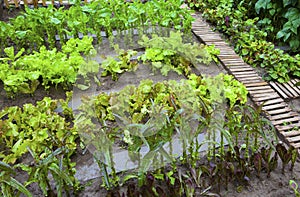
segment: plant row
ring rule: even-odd
[[[5,195],[10,196],[14,193],[13,188],[25,191],[16,180],[11,178],[16,168],[28,173],[29,177],[23,186],[27,186],[34,182],[38,183],[41,190],[43,191],[44,195],[48,195],[52,190],[56,190],[60,196],[63,190],[69,190],[72,186],[75,191],[78,186],[78,181],[74,178],[75,170],[75,164],[70,161],[70,156],[76,151],[79,127],[73,127],[70,121],[73,117],[72,110],[67,106],[70,101],[71,95],[68,95],[67,101],[61,100],[52,100],[46,97],[35,105],[30,104],[26,104],[21,107],[16,106],[7,108],[1,111],[1,145],[1,159],[4,163],[1,163],[1,168],[6,170],[2,172],[1,183],[3,187],[2,191]],[[170,110],[173,102],[169,100],[172,89],[171,86],[180,87],[174,80],[170,85],[161,83],[155,85],[152,81],[146,80],[136,90],[135,95],[131,95],[132,99],[137,99],[134,115],[136,123],[141,121],[144,112],[139,114],[137,111],[141,107],[145,110],[149,109],[151,94],[156,94],[154,102]],[[101,94],[96,98],[100,100],[96,101],[97,117],[101,118],[101,123],[108,120],[115,121],[115,116],[111,113],[109,113],[112,106],[107,106],[110,100],[108,95]],[[47,173],[51,173],[56,185],[55,189],[50,184],[51,181]],[[80,135],[85,136],[90,134],[87,126],[84,131],[80,130]],[[63,110],[63,114],[59,115],[55,110],[58,106],[58,102]],[[126,92],[134,87],[128,87],[120,93],[127,97]],[[151,147],[154,146],[155,140],[157,136],[153,136]],[[29,162],[22,163],[24,156],[28,158]],[[194,79],[193,85],[201,86],[195,83],[201,79]],[[246,95],[241,95],[242,102],[246,100]],[[13,164],[13,170],[8,166],[5,163]],[[169,113],[175,113],[173,108]],[[176,101],[174,101],[176,105],[180,104]],[[110,133],[104,133],[103,137]],[[91,117],[87,114],[85,118]],[[76,121],[78,126],[82,125]],[[88,120],[83,123],[89,123]],[[226,83],[231,83],[230,80]],[[206,85],[203,82],[202,86]],[[140,142],[136,145],[141,145]]]
[[[13,96],[18,93],[33,94],[40,83],[45,89],[49,89],[51,85],[56,87],[59,85],[65,88],[72,87],[78,78],[83,78],[83,83],[75,83],[81,89],[89,88],[91,81],[90,79],[94,79],[101,85],[99,79],[94,75],[100,72],[102,77],[111,76],[113,80],[117,80],[119,75],[127,71],[133,71],[137,69],[139,62],[143,62],[152,67],[154,71],[159,70],[164,75],[168,75],[168,71],[175,71],[180,74],[190,75],[192,66],[201,63],[209,64],[215,57],[218,52],[213,46],[206,46],[196,43],[184,43],[181,32],[170,32],[170,36],[164,37],[154,35],[150,38],[144,35],[139,42],[140,46],[146,48],[145,54],[137,56],[137,51],[120,49],[118,45],[114,45],[117,56],[108,56],[99,64],[89,58],[98,55],[92,44],[93,38],[85,36],[81,39],[77,38],[72,38],[62,45],[60,52],[55,48],[49,51],[43,46],[38,50],[29,55],[24,54],[23,47],[17,54],[13,47],[4,48],[5,57],[0,58],[0,80],[4,83],[4,88],[8,96]],[[133,56],[137,57],[134,61]]]
[[[37,102],[36,105],[26,104],[21,107],[16,106],[7,108],[0,112],[0,124],[1,131],[0,140],[1,144],[0,153],[1,160],[0,165],[1,172],[0,177],[1,192],[3,196],[9,197],[14,195],[20,196],[20,192],[30,196],[34,196],[26,189],[33,183],[37,183],[44,196],[53,195],[54,189],[57,193],[57,196],[62,196],[64,190],[67,193],[72,190],[77,191],[80,184],[74,177],[75,172],[75,163],[71,162],[71,155],[75,153],[77,145],[76,140],[78,136],[76,129],[65,119],[70,119],[70,109],[67,108],[68,100],[63,100],[57,101],[46,97],[42,100]],[[58,102],[63,107],[66,113],[64,117],[54,111],[58,106]],[[27,180],[23,183],[19,182],[17,174],[22,172],[27,174]],[[51,181],[55,182],[55,189],[51,185]],[[27,162],[24,162],[24,158],[27,158]],[[51,173],[52,178],[48,178]],[[12,163],[13,166],[7,165]]]
[[[264,171],[269,176],[272,171],[277,168],[278,158],[282,160],[283,164],[282,169],[283,174],[288,163],[293,168],[297,152],[292,149],[287,149],[272,138],[276,136],[274,130],[265,119],[261,118],[259,110],[242,105],[247,100],[247,92],[245,87],[229,75],[221,74],[215,77],[201,77],[191,74],[189,79],[178,82],[174,81],[168,81],[155,83],[150,80],[143,80],[138,87],[128,86],[119,92],[108,94],[103,93],[93,97],[86,97],[80,107],[73,116],[72,110],[68,106],[71,95],[65,100],[52,100],[46,97],[35,105],[26,104],[22,107],[10,107],[1,111],[1,160],[1,191],[4,196],[18,195],[22,193],[32,196],[27,188],[33,183],[37,183],[44,195],[54,195],[61,196],[64,192],[69,195],[79,192],[82,188],[78,180],[74,177],[76,163],[72,163],[70,159],[78,146],[78,136],[86,146],[94,146],[96,150],[95,158],[98,162],[100,171],[103,175],[103,184],[110,193],[118,193],[115,189],[133,179],[138,180],[138,185],[128,185],[127,196],[134,196],[138,194],[160,196],[169,192],[177,196],[188,194],[194,195],[199,192],[210,193],[210,188],[218,192],[218,187],[225,188],[230,181],[238,181],[241,187],[252,179],[251,174],[254,168],[258,177]],[[116,172],[113,161],[115,146],[128,151],[130,160],[138,162],[137,171],[130,172],[125,176],[121,176]],[[178,164],[178,155],[172,154],[172,141],[177,134],[179,141],[178,146],[182,146],[182,153]],[[205,162],[200,162],[201,156],[199,149],[206,144],[208,148]],[[22,183],[17,180],[16,171],[29,174],[28,179]],[[59,103],[63,110],[62,115],[55,112]],[[206,138],[199,141],[197,136],[202,133],[206,133]],[[143,147],[147,147],[145,155],[140,152]],[[165,185],[167,190],[163,190],[159,185]],[[163,166],[171,166],[166,170],[162,169]],[[24,156],[30,161],[25,163]],[[169,149],[164,148],[169,143]],[[220,141],[215,140],[220,136]]]
[[[3,83],[6,92],[10,97],[17,93],[33,94],[40,83],[46,89],[50,88],[51,85],[61,85],[67,88],[75,83],[78,73],[79,68],[85,65],[85,60],[82,55],[87,55],[95,51],[92,44],[92,38],[84,37],[82,40],[78,39],[71,39],[63,46],[61,51],[57,51],[57,49],[48,50],[43,46],[37,51],[32,54],[28,55],[23,54],[25,50],[23,47],[19,52],[15,52],[14,47],[5,48],[4,51],[6,55],[2,58],[0,58],[0,79]]]
[[[14,45],[18,51],[22,48],[26,48],[29,52],[33,50],[37,50],[43,45],[48,46],[52,48],[56,46],[56,40],[63,44],[71,37],[78,38],[79,34],[88,35],[95,34],[100,43],[102,39],[101,31],[105,31],[107,37],[113,36],[113,30],[118,30],[119,36],[122,30],[126,30],[134,28],[147,31],[150,26],[159,26],[173,28],[188,31],[191,29],[191,23],[193,20],[189,10],[180,8],[182,0],[160,1],[156,0],[143,3],[141,1],[125,2],[121,0],[113,0],[105,1],[97,0],[84,5],[77,4],[72,6],[68,9],[61,8],[57,9],[52,6],[46,8],[30,9],[25,6],[25,12],[12,19],[7,23],[1,21],[0,26],[0,41],[1,51],[6,47]]]
[[[81,122],[95,124],[86,120],[94,119],[98,119],[101,125],[106,125],[105,121],[116,121],[121,126],[125,133],[115,133],[109,132],[113,137],[113,141],[118,136],[122,136],[126,139],[121,139],[130,144],[129,149],[136,150],[145,142],[139,138],[137,134],[147,127],[151,128],[149,132],[156,132],[149,136],[150,141],[146,144],[152,149],[162,142],[170,141],[175,130],[174,125],[179,117],[184,115],[188,118],[200,118],[201,114],[210,114],[213,110],[212,106],[214,102],[232,107],[237,103],[244,104],[247,100],[247,90],[242,84],[229,75],[220,74],[214,78],[206,77],[203,78],[192,74],[188,80],[183,80],[179,82],[172,80],[165,82],[161,82],[155,83],[151,80],[143,80],[138,87],[132,86],[127,86],[118,93],[107,94],[103,93],[93,98],[88,98],[81,107],[82,112],[78,117],[78,127],[81,127],[85,135],[89,134],[86,128],[95,128],[94,126],[83,124]],[[93,136],[89,139],[95,139],[95,142],[98,142],[97,137]],[[126,133],[128,131],[132,132],[133,134]],[[141,126],[145,123],[145,127]],[[104,135],[99,136],[104,138]],[[221,96],[216,94],[223,94]]]
[[[278,166],[279,157],[282,162],[282,174],[289,163],[292,171],[297,157],[297,151],[292,148],[286,149],[284,145],[278,142],[275,131],[268,120],[261,117],[261,108],[256,109],[244,105],[247,99],[247,89],[230,75],[219,74],[215,77],[202,77],[191,74],[187,80],[175,81],[154,82],[150,80],[143,80],[138,87],[132,86],[127,86],[119,92],[107,94],[103,93],[93,97],[85,98],[75,116],[75,123],[79,134],[86,145],[93,146],[96,150],[96,159],[103,175],[102,180],[103,184],[109,191],[108,195],[125,195],[117,189],[131,178],[137,180],[137,185],[130,183],[127,189],[127,196],[141,195],[146,196],[161,196],[168,195],[177,196],[203,194],[213,194],[212,190],[218,192],[223,188],[227,189],[229,182],[237,181],[240,189],[249,183],[253,176],[254,171],[256,176],[260,177],[261,173],[266,173],[268,177]],[[137,169],[122,177],[117,173],[115,167],[114,153],[115,149],[124,149],[128,155],[131,161],[139,163]],[[200,162],[201,155],[198,150],[207,145],[206,155],[204,161]],[[174,146],[182,146],[182,151],[180,155],[172,153]],[[200,141],[198,136],[204,133],[207,135]],[[174,136],[178,136],[177,144],[173,144]]]
[[[275,80],[281,82],[286,82],[292,77],[300,77],[300,56],[299,54],[292,56],[286,53],[282,50],[275,47],[273,43],[266,41],[267,37],[267,31],[259,28],[259,18],[249,18],[247,14],[249,6],[246,1],[237,2],[233,1],[227,1],[219,0],[221,1],[199,0],[189,0],[190,5],[202,12],[204,17],[214,24],[217,30],[218,30],[226,35],[236,51],[244,60],[246,62],[254,66],[259,66],[265,69],[267,74],[263,77],[267,80]],[[294,34],[298,40],[298,33]],[[263,7],[257,8],[257,10],[261,10]],[[286,35],[291,35],[287,33]]]

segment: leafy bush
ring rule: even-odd
[[[185,43],[183,40],[182,33],[176,32],[171,31],[169,37],[163,37],[155,35],[155,34],[150,38],[144,35],[139,42],[140,45],[146,48],[145,53],[138,58],[145,62],[150,62],[154,70],[159,69],[163,75],[167,76],[168,72],[172,70],[180,74],[189,75],[191,71],[191,66],[201,63],[208,64],[212,62],[213,60],[217,61],[216,55],[219,55],[219,50],[215,49],[213,45],[209,46],[201,44],[195,43]]]
[[[257,1],[252,1],[255,2],[255,10],[258,15],[260,19],[258,23],[259,26],[268,33],[268,37],[275,42],[277,38],[283,41],[283,44],[287,43],[291,48],[292,51],[296,52],[300,50],[300,43],[299,39],[300,29],[300,5],[299,1],[295,0],[284,0],[272,2],[271,0],[259,0]]]
[[[86,54],[93,53],[94,49],[92,45],[92,38],[85,37],[81,40],[77,39],[70,39],[66,44],[62,46],[62,50],[61,52],[56,49],[48,50],[43,46],[41,47],[39,51],[29,55],[22,55],[25,50],[21,49],[16,55],[13,47],[5,48],[6,57],[0,58],[0,79],[4,84],[4,88],[9,96],[13,96],[13,94],[20,92],[20,93],[33,94],[40,83],[47,89],[52,85],[62,85],[66,87],[75,83],[78,70],[85,63],[83,56],[80,54]]]
[[[25,181],[24,186],[30,185],[32,183],[37,183],[45,196],[49,195],[56,190],[58,196],[62,196],[63,191],[69,193],[72,187],[75,193],[79,186],[79,182],[74,178],[75,170],[75,163],[72,163],[70,157],[76,149],[77,145],[75,141],[78,137],[77,131],[64,118],[54,111],[58,106],[58,101],[46,97],[42,100],[38,101],[36,105],[26,104],[21,107],[16,106],[3,109],[0,113],[0,142],[6,146],[0,148],[0,157],[3,162],[14,164],[14,167],[22,170],[28,173],[28,179]],[[4,192],[12,191],[8,189],[14,188],[30,196],[28,191],[12,177],[8,178],[8,174],[3,171],[0,175],[0,183]],[[55,189],[50,186],[49,172],[51,173],[55,184]],[[19,163],[26,154],[27,158],[31,159],[30,163]],[[59,103],[64,106],[69,102],[71,94],[66,101],[60,99]],[[3,169],[2,163],[0,163],[0,168]],[[68,110],[64,107],[66,111]]]
[[[78,38],[80,32],[84,35],[95,34],[100,43],[102,39],[101,31],[105,31],[107,36],[112,36],[112,31],[116,30],[120,31],[135,28],[140,29],[158,25],[164,27],[173,27],[178,30],[190,31],[191,27],[191,23],[194,19],[190,14],[189,10],[180,8],[182,0],[161,1],[155,0],[144,3],[140,1],[135,1],[131,3],[120,0],[109,0],[107,1],[97,0],[83,6],[79,5],[74,5],[67,9],[60,8],[56,9],[51,5],[46,8],[45,7],[33,9],[25,8],[25,12],[13,19],[8,23],[0,21],[0,43],[1,51],[5,48],[15,44],[18,52],[21,48],[25,48],[29,51],[37,50],[43,45],[53,48],[58,37],[60,44],[64,44],[70,37]]]
[[[300,55],[291,56],[284,53],[281,49],[276,49],[273,43],[266,41],[267,36],[267,32],[263,31],[258,28],[258,21],[261,20],[257,17],[252,19],[248,17],[248,10],[255,10],[250,8],[246,1],[236,2],[232,0],[230,1],[222,1],[222,0],[213,2],[209,0],[195,0],[199,5],[199,9],[203,12],[203,16],[216,25],[216,29],[227,35],[237,53],[248,63],[254,66],[260,66],[266,69],[267,75],[263,77],[268,80],[275,80],[281,82],[287,82],[292,76],[299,77],[300,63]],[[254,6],[252,0],[250,5]]]

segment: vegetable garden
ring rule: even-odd
[[[262,114],[262,106],[254,106],[248,98],[248,89],[231,75],[221,72],[215,76],[204,72],[205,68],[216,66],[218,73],[222,66],[218,62],[219,49],[213,45],[204,45],[192,33],[193,12],[198,11],[231,42],[236,52],[250,65],[263,67],[263,79],[284,82],[291,78],[300,76],[299,36],[300,22],[299,1],[284,1],[277,3],[250,0],[246,1],[176,0],[164,1],[152,0],[146,1],[97,0],[89,2],[76,2],[70,6],[52,6],[31,8],[27,4],[17,16],[0,22],[0,81],[2,89],[0,107],[0,194],[5,197],[16,196],[225,196],[232,187],[238,192],[246,191],[253,179],[270,178],[278,169],[285,177],[288,167],[292,175],[297,163],[298,150],[287,146],[278,139],[275,128]],[[298,195],[298,177],[292,177],[285,190]],[[92,171],[92,166],[97,166],[94,178],[82,169]],[[275,44],[288,45],[288,51],[280,50]],[[279,17],[281,25],[272,20],[273,16]],[[128,76],[135,78],[123,81]],[[143,73],[139,79],[138,73]]]

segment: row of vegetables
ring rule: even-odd
[[[247,101],[247,89],[230,75],[220,74],[216,77],[196,76],[190,67],[197,63],[210,63],[219,52],[213,47],[192,43],[184,43],[181,32],[170,32],[168,36],[143,36],[139,43],[145,49],[145,53],[132,62],[135,51],[116,48],[118,57],[106,57],[102,64],[86,60],[83,56],[95,55],[96,51],[93,45],[93,38],[87,35],[95,34],[99,43],[102,39],[101,31],[106,32],[106,36],[112,37],[115,29],[120,35],[122,30],[136,28],[141,35],[145,29],[155,25],[190,32],[193,19],[188,9],[181,8],[182,0],[162,1],[154,0],[143,3],[139,1],[127,2],[110,0],[104,1],[98,0],[82,6],[78,4],[66,9],[53,7],[34,9],[26,8],[24,13],[6,23],[1,22],[0,35],[1,54],[0,63],[0,78],[9,97],[14,97],[16,93],[34,94],[40,83],[46,90],[53,86],[62,85],[69,90],[80,75],[86,81],[95,80],[99,82],[95,75],[102,69],[102,77],[111,76],[115,81],[123,72],[136,70],[138,61],[150,65],[154,72],[158,70],[165,76],[171,71],[185,75],[186,79],[179,81],[168,81],[155,83],[149,79],[141,81],[139,86],[128,86],[119,92],[110,94],[102,93],[96,96],[84,98],[76,114],[69,106],[72,101],[72,92],[67,92],[67,99],[53,100],[47,97],[35,104],[25,104],[21,107],[13,106],[0,110],[0,180],[1,192],[5,197],[18,196],[22,193],[28,196],[36,195],[27,189],[35,183],[44,196],[78,195],[83,186],[75,177],[76,163],[71,160],[78,149],[93,145],[101,157],[96,158],[103,177],[103,184],[108,190],[112,190],[132,178],[137,178],[140,188],[148,187],[143,195],[159,195],[159,189],[148,183],[151,177],[147,174],[153,161],[159,161],[166,157],[173,167],[165,176],[161,170],[154,172],[154,177],[164,176],[168,177],[168,182],[173,188],[176,180],[181,181],[182,190],[173,190],[179,196],[196,193],[183,183],[190,180],[193,175],[181,177],[177,175],[176,156],[165,151],[163,146],[172,140],[174,133],[179,134],[183,150],[182,162],[190,166],[199,173],[203,168],[203,176],[210,179],[211,186],[221,179],[226,183],[230,180],[249,180],[250,169],[254,166],[258,174],[265,169],[269,173],[276,168],[277,153],[286,165],[290,162],[294,166],[296,151],[280,145],[275,146],[266,136],[275,134],[273,129],[264,119],[260,119],[259,112],[244,105]],[[120,141],[124,144],[124,148],[130,152],[130,158],[139,164],[138,171],[121,179],[117,173],[113,161],[113,149]],[[196,168],[200,157],[199,150],[203,144],[208,144],[208,152],[207,159],[210,163],[210,167]],[[209,134],[204,143],[194,139],[206,130]],[[220,130],[221,140],[218,150],[214,129]],[[220,120],[215,113],[224,108],[224,116]],[[142,146],[147,147],[149,151],[144,157],[140,152]],[[17,174],[26,175],[27,179],[21,183]],[[263,136],[268,144],[260,144],[258,139]],[[205,184],[198,182],[198,187],[206,191]],[[81,84],[80,89],[89,89],[89,84]],[[229,144],[228,149],[223,148],[225,140]],[[62,109],[61,113],[56,112],[58,107]],[[60,47],[55,49],[58,40]],[[85,36],[79,39],[79,33]],[[239,142],[244,142],[241,148]]]
[[[10,46],[15,46],[17,51],[24,47],[29,52],[37,50],[44,45],[51,48],[55,47],[57,42],[64,44],[70,37],[77,38],[81,35],[95,35],[99,43],[102,41],[101,31],[105,32],[107,37],[113,36],[113,31],[117,29],[119,33],[124,30],[136,28],[142,31],[152,26],[173,27],[178,30],[183,30],[190,31],[192,18],[189,10],[180,8],[182,1],[180,0],[160,1],[156,0],[143,3],[139,1],[128,2],[111,0],[105,1],[96,0],[82,6],[79,3],[72,6],[68,9],[61,8],[57,9],[51,5],[47,8],[31,9],[25,7],[25,12],[23,12],[16,17],[11,19],[8,23],[0,21],[0,42],[1,50]]]

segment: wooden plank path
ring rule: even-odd
[[[271,87],[275,89],[280,95],[283,98],[288,100],[291,99],[299,98],[300,96],[300,87],[296,85],[300,80],[298,79],[292,79],[288,82],[284,83],[272,82],[270,82]]]
[[[221,37],[219,33],[213,31],[205,21],[199,15],[193,14],[195,20],[192,25],[192,31],[202,42],[208,45],[215,45],[215,47],[220,49],[220,54],[217,56],[220,62],[228,72],[234,76],[238,80],[244,84],[249,92],[249,96],[254,102],[258,106],[262,105],[263,112],[271,122],[277,130],[279,137],[289,145],[300,149],[300,116],[290,108],[284,99],[295,98],[300,96],[300,89],[294,85],[300,80],[292,80],[285,84],[281,84],[274,82],[268,83],[263,80],[251,66],[245,63],[225,41]]]

